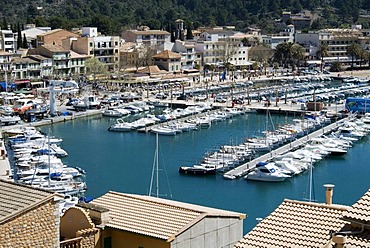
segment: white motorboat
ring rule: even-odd
[[[285,174],[281,172],[281,171],[274,163],[260,162],[256,165],[256,169],[245,176],[244,178],[248,180],[265,181],[274,182],[283,181],[290,177],[290,175]]]
[[[121,132],[125,132],[130,131],[134,129],[134,127],[131,123],[125,122],[120,122],[116,123],[112,125],[107,129],[110,131]]]
[[[168,127],[164,127],[158,126],[159,127],[155,127],[151,128],[151,132],[154,133],[161,135],[167,135],[171,136],[172,135],[176,135],[177,131],[177,129]]]
[[[0,124],[8,125],[11,124],[16,124],[21,121],[21,118],[18,116],[0,116]]]
[[[103,116],[112,117],[122,117],[123,115],[122,113],[114,109],[107,109],[105,110],[104,110],[102,114]]]

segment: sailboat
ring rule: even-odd
[[[308,198],[305,198],[305,200],[308,200],[310,202],[314,202],[316,201],[315,196],[314,184],[313,175],[313,164],[312,159],[311,157],[310,168],[310,172],[308,184]]]
[[[159,136],[157,132],[156,134],[156,143],[154,157],[153,165],[152,169],[150,185],[148,194],[149,196],[160,197],[159,186]],[[168,183],[168,187],[170,192],[170,197],[172,200],[172,194]],[[155,190],[153,193],[153,185],[155,182]],[[168,181],[168,176],[167,178],[167,183]]]

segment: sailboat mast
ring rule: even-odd
[[[156,147],[154,157],[153,166],[152,170],[150,186],[148,194],[150,196],[152,196],[153,183],[154,177],[154,172],[156,172],[156,197],[159,197],[159,185],[158,178],[159,180],[158,169],[158,132],[156,135]]]
[[[312,184],[313,168],[312,163],[312,159],[311,157],[310,168],[310,173],[309,188],[309,202],[312,202]]]
[[[155,154],[156,160],[156,197],[159,197],[159,185],[158,178],[159,180],[158,165],[159,164],[158,157],[159,157],[158,154],[158,133],[156,133],[156,150]]]
[[[51,178],[50,173],[51,173],[50,162],[50,133],[49,131],[48,140],[48,175],[49,173],[48,181],[48,186],[50,189],[50,182]]]

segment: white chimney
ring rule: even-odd
[[[327,205],[331,205],[332,204],[333,190],[335,186],[336,185],[330,184],[326,184],[322,185],[326,188],[326,203]]]
[[[347,241],[347,237],[343,235],[337,234],[335,234],[332,238],[333,243],[335,243],[335,247],[340,248],[346,247],[345,246],[345,245]]]

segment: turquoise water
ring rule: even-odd
[[[247,181],[242,178],[235,180],[224,180],[221,175],[203,177],[178,174],[179,166],[198,163],[205,153],[216,149],[225,144],[239,144],[248,136],[257,135],[266,128],[266,115],[249,114],[215,124],[209,129],[180,134],[174,137],[170,136],[159,136],[159,185],[161,197],[168,198],[172,195],[172,199],[180,201],[240,212],[249,215],[244,221],[244,234],[252,229],[257,223],[256,218],[264,218],[276,208],[286,198],[296,200],[302,200],[308,197],[307,189],[309,173],[307,172],[280,183],[272,183]],[[49,132],[55,136],[63,138],[62,146],[70,155],[63,160],[71,166],[79,166],[87,171],[87,181],[88,189],[86,195],[94,197],[98,197],[110,190],[127,193],[148,194],[155,151],[155,135],[135,132],[121,133],[107,131],[108,127],[114,122],[114,118],[100,117],[83,118],[42,128],[43,132]],[[314,180],[316,199],[320,202],[325,202],[325,191],[322,185],[326,183],[335,184],[333,203],[352,205],[369,189],[369,176],[370,168],[367,160],[370,147],[367,137],[350,149],[346,156],[338,158],[328,158],[315,165],[314,174]],[[291,122],[292,117],[282,116],[272,116],[272,120],[275,125]]]

